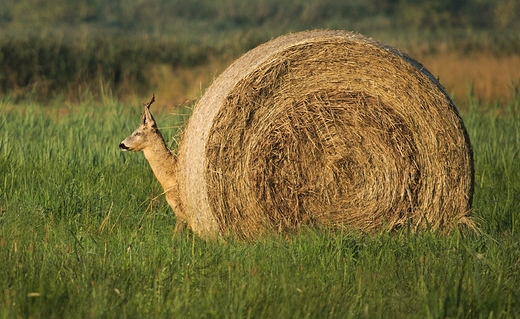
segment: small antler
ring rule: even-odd
[[[155,103],[155,94],[153,94],[151,99],[148,103],[144,104],[149,110],[150,108],[150,107],[153,103],[154,101]]]

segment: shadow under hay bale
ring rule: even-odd
[[[416,61],[396,49],[357,34],[341,31],[316,30],[287,35],[268,42],[250,51],[236,61],[216,79],[198,103],[186,128],[179,151],[179,178],[180,196],[192,229],[203,238],[231,235],[246,239],[274,231],[293,231],[302,225],[354,228],[369,231],[398,228],[404,226],[449,231],[457,225],[474,226],[469,216],[473,192],[473,165],[472,152],[467,132],[453,102],[435,78]]]

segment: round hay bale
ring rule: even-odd
[[[274,231],[295,231],[302,225],[355,228],[367,231],[404,227],[450,230],[458,224],[474,227],[469,215],[472,202],[473,168],[472,151],[468,135],[455,105],[437,80],[419,63],[396,49],[358,34],[342,31],[316,30],[282,36],[250,51],[237,60],[217,78],[197,104],[185,131],[178,154],[180,196],[193,231],[204,238],[231,235],[246,239]]]

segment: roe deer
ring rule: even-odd
[[[184,215],[181,203],[179,197],[177,177],[177,159],[166,145],[164,140],[149,109],[151,105],[155,100],[155,95],[153,95],[151,100],[145,105],[141,123],[136,130],[119,144],[119,148],[123,151],[142,151],[145,157],[148,161],[157,179],[163,187],[167,202],[172,208],[176,216],[176,222],[175,233],[180,233],[186,227],[187,221]]]

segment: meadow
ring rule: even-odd
[[[515,0],[443,1],[387,0],[368,1],[306,0],[273,1],[211,0],[73,1],[5,0],[0,9],[0,318],[469,318],[520,318],[520,79],[520,7]],[[229,238],[226,242],[204,242],[188,231],[174,237],[175,217],[143,155],[119,151],[118,144],[138,126],[142,104],[155,92],[154,116],[169,145],[175,150],[182,126],[195,102],[214,78],[236,58],[257,45],[282,34],[317,28],[353,30],[394,46],[410,54],[434,74],[456,100],[469,133],[475,156],[475,190],[472,215],[479,227],[479,233],[458,230],[448,235],[427,231],[417,233],[405,228],[393,233],[366,234],[355,230],[302,229],[298,234],[275,235],[244,243]]]
[[[520,316],[520,171],[520,97],[515,94],[506,102],[487,103],[470,94],[461,110],[474,148],[476,173],[473,215],[480,228],[479,234],[459,231],[446,235],[425,231],[417,234],[405,228],[396,233],[365,234],[358,231],[333,232],[323,229],[304,229],[297,234],[275,235],[252,242],[204,242],[188,231],[179,236],[173,236],[175,218],[142,154],[120,152],[117,145],[139,124],[140,102],[122,102],[107,94],[100,101],[85,99],[81,104],[27,102],[14,104],[7,96],[0,104],[0,318],[368,318],[514,318]],[[186,112],[181,108],[155,114],[161,130],[173,149]]]

